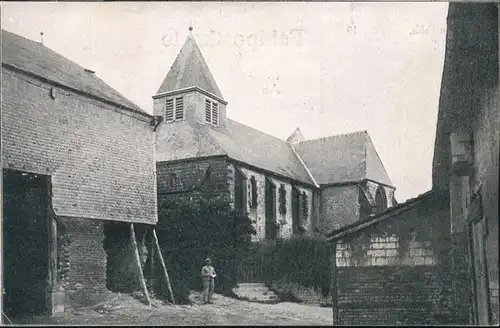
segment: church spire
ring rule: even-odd
[[[189,29],[189,33],[180,51],[163,82],[157,92],[157,95],[192,88],[198,88],[224,101],[222,94],[197,44],[192,34],[193,28],[190,23]]]

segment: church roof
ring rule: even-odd
[[[162,124],[158,130],[157,139],[156,158],[158,162],[209,156],[225,155],[233,159],[307,184],[314,184],[307,171],[295,154],[290,144],[282,140],[230,119],[227,119],[227,128],[217,129],[198,123],[181,122],[174,124]]]
[[[235,160],[308,184],[315,185],[314,179],[321,185],[358,181],[368,179],[390,186],[394,186],[383,165],[367,132],[365,131],[300,142],[293,146],[305,165],[305,167],[297,156],[289,143],[228,118],[226,128],[215,129],[210,126],[199,123],[180,122],[175,124],[164,124],[159,127],[157,137],[156,158],[158,162],[222,155],[225,155]],[[309,174],[307,168],[311,172],[313,179]]]
[[[222,93],[216,83],[200,50],[192,36],[188,36],[186,40],[163,82],[157,92],[159,94],[192,87],[197,87],[218,97],[223,99]]]
[[[316,180],[320,185],[342,183],[369,179],[389,186],[393,186],[392,182],[387,173],[366,130],[352,133],[327,137],[323,138],[303,141],[293,145],[297,152]]]
[[[2,29],[2,65],[7,65],[67,87],[113,103],[131,110],[145,113],[142,109],[115,90],[94,74],[76,63],[68,59],[40,43],[28,39]]]
[[[358,181],[368,179],[391,186],[392,182],[388,176],[366,131],[314,140],[306,141],[298,127],[286,141],[262,132],[233,120],[227,119],[227,124],[217,128],[201,123],[187,121],[161,125],[157,131],[156,158],[159,162],[223,155],[227,156],[237,161],[304,183],[316,186],[326,184]],[[158,91],[157,95],[178,90],[197,87],[220,98],[222,95],[194,39],[189,35]]]

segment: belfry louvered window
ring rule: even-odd
[[[165,121],[168,122],[183,120],[184,118],[183,98],[182,97],[178,97],[176,98],[172,98],[167,100],[166,102],[165,117]]]
[[[210,123],[214,125],[218,125],[219,119],[219,104],[210,100],[206,99],[205,104],[205,122]]]

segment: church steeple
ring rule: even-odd
[[[179,53],[160,87],[157,92],[157,94],[193,87],[197,87],[222,99],[224,99],[220,90],[202,54],[191,33],[193,27],[190,27],[190,33],[187,37]]]
[[[165,122],[174,121],[192,120],[205,123],[209,123],[215,126],[225,126],[226,115],[225,110],[227,103],[224,99],[220,90],[192,34],[192,27],[189,27],[189,33],[180,51],[161,85],[156,93],[153,97],[155,103],[154,107],[155,115],[161,115],[166,112]],[[182,108],[182,113],[177,114],[177,98]],[[168,102],[170,98],[176,98],[170,103]]]

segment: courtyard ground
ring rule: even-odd
[[[332,309],[293,303],[264,304],[248,302],[227,297],[218,294],[214,295],[214,304],[204,305],[200,294],[195,292],[191,294],[192,305],[173,305],[154,300],[152,307],[145,305],[132,296],[125,294],[116,294],[109,300],[97,306],[85,308],[51,317],[38,317],[13,320],[14,324],[77,325],[214,325],[332,325]],[[4,325],[9,323],[4,320]]]

